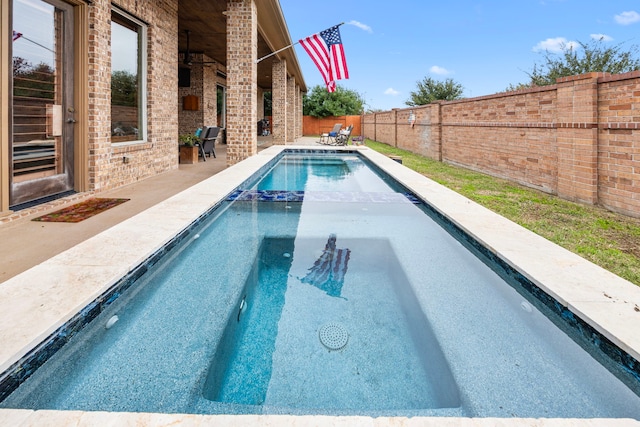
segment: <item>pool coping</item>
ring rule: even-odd
[[[215,206],[255,172],[264,167],[284,150],[328,151],[322,147],[286,145],[270,147],[251,157],[40,264],[0,284],[0,372],[4,372],[81,310],[168,243],[174,237]],[[640,360],[640,334],[634,333],[640,329],[640,287],[639,287],[556,245],[383,155],[365,147],[331,147],[329,151],[356,150],[425,201],[436,211],[477,240],[511,266],[518,269],[529,280],[637,360]],[[247,416],[215,415],[207,416],[156,414],[131,414],[66,411],[36,411],[0,409],[0,424],[39,425],[44,416],[78,421],[81,425],[116,423],[118,419],[142,421],[147,420],[151,424],[177,421],[197,424],[212,422],[234,425],[244,424],[250,420],[260,424],[282,422],[286,425],[384,425],[388,422],[403,425],[485,425],[491,419],[403,417],[385,418],[309,416]],[[583,420],[578,424],[566,419],[551,420],[536,424],[522,419],[500,419],[499,425],[589,425]],[[607,420],[607,425],[640,425],[637,420]],[[107,251],[107,247],[117,247],[119,251]]]

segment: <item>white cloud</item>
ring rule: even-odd
[[[373,31],[371,27],[358,21],[352,20],[348,22],[348,24],[353,25],[367,32],[372,33],[373,33]]]
[[[450,71],[442,67],[435,65],[428,70],[431,72],[431,73],[441,75],[445,75],[450,74]]]
[[[390,95],[395,96],[399,95],[400,92],[390,87],[384,91],[385,96],[386,95]]]
[[[609,42],[614,40],[613,38],[607,35],[603,34],[590,34],[590,37],[595,40],[601,40],[605,42]]]
[[[622,25],[627,25],[632,24],[638,22],[640,22],[640,13],[639,13],[635,11],[626,11],[614,16],[615,21],[619,24]]]
[[[556,38],[549,38],[545,40],[540,42],[531,49],[535,52],[542,51],[547,51],[555,53],[559,53],[563,51],[563,48],[568,48],[575,49],[579,47],[579,43],[574,41],[568,41],[562,37],[558,37]]]

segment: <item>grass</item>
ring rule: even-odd
[[[367,140],[365,145],[383,154],[401,156],[404,165],[484,206],[559,245],[635,284],[640,286],[640,220],[611,212],[597,206],[585,205],[564,200],[552,195],[508,181],[477,172],[443,163],[403,150],[385,144]]]

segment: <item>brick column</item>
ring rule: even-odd
[[[254,0],[227,0],[227,125],[226,129],[227,147],[227,165],[232,165],[257,153],[257,65],[255,61],[257,57],[257,11]]]
[[[378,141],[377,136],[377,121],[378,113],[374,113],[373,132],[373,140],[377,142]]]
[[[582,75],[567,77],[558,79],[557,100],[557,127],[558,185],[558,196],[572,201],[596,204],[598,199],[597,182],[598,129],[597,82],[600,73],[590,73]]]
[[[302,107],[303,107],[302,100],[302,94],[300,86],[296,84],[295,94],[296,96],[296,111],[295,120],[296,118],[295,137],[296,139],[302,137],[303,116],[303,112]]]
[[[286,119],[287,121],[286,142],[291,143],[295,141],[295,112],[296,108],[295,95],[295,81],[294,77],[289,77],[287,80],[287,104],[286,102],[287,110],[287,115]]]
[[[88,114],[89,119],[88,128],[89,154],[88,158],[89,180],[89,190],[99,191],[104,189],[109,180],[108,167],[110,159],[111,145],[111,99],[110,28],[111,10],[108,2],[95,2],[89,9],[89,35],[88,64],[89,89]]]
[[[217,119],[217,95],[216,74],[217,68],[213,66],[209,67],[203,67],[203,93],[202,97],[203,121],[202,126],[218,126]],[[211,59],[203,55],[203,61],[211,61]]]
[[[258,86],[257,91],[257,97],[256,95],[257,103],[257,114],[258,120],[262,120],[264,117],[264,89]]]
[[[398,146],[398,140],[397,136],[398,132],[398,108],[395,108],[391,110],[393,115],[392,122],[394,127],[392,140],[393,138],[393,146],[397,148]]]
[[[439,161],[443,161],[442,154],[442,101],[430,103],[429,114],[430,137],[429,144],[429,156],[434,159]]]
[[[287,107],[287,67],[286,60],[276,61],[272,63],[272,138],[273,143],[283,145],[286,143],[287,131]]]

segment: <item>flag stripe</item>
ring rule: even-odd
[[[346,62],[344,59],[344,52],[341,46],[335,45],[331,49],[332,57],[332,68],[334,75],[334,80],[344,79],[348,79],[348,72],[346,68]]]
[[[344,51],[343,45],[336,46],[336,48],[338,61],[337,62],[340,75],[339,79],[347,79],[349,78],[348,67],[347,69],[346,59]]]
[[[326,84],[330,79],[330,66],[327,54],[327,48],[323,40],[317,35],[313,35],[301,40],[300,43],[309,55],[321,74]]]

